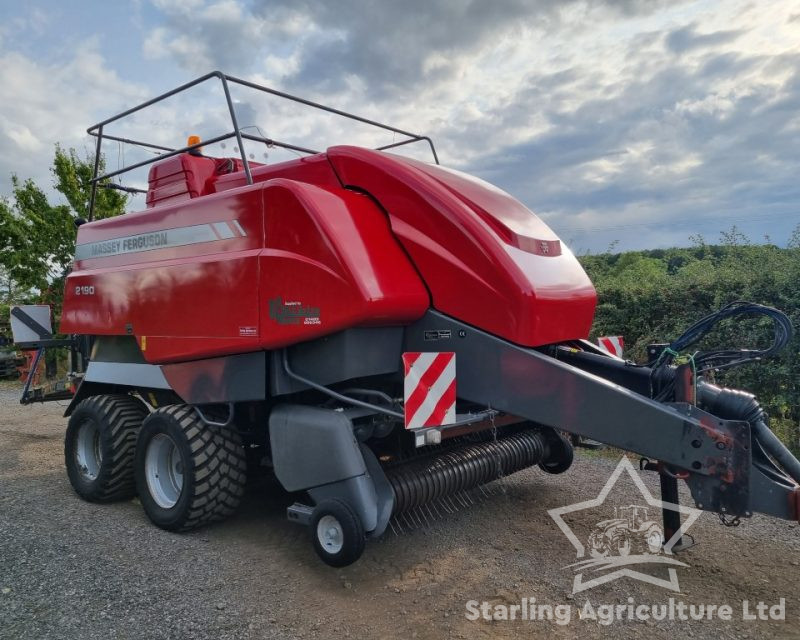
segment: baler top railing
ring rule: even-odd
[[[244,133],[238,123],[234,103],[231,96],[229,84],[235,84],[368,125],[406,137],[406,139],[376,148],[376,150],[384,150],[418,142],[427,142],[435,163],[440,163],[431,137],[414,133],[354,114],[222,73],[216,70],[104,120],[88,128],[86,133],[97,138],[89,210],[89,220],[93,219],[97,185],[103,181],[173,156],[233,138],[236,139],[247,183],[253,184],[251,168],[243,145],[244,139],[307,154],[315,154],[321,151],[249,133]],[[198,143],[175,149],[161,145],[112,135],[104,132],[105,127],[214,78],[221,80],[233,130]],[[103,139],[164,152],[156,156],[98,176]],[[124,190],[135,190],[129,187]]]

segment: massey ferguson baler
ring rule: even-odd
[[[417,521],[420,514],[447,511],[460,494],[536,464],[547,473],[566,472],[573,458],[572,442],[588,437],[642,455],[643,467],[659,472],[665,501],[677,502],[677,481],[685,480],[698,507],[734,520],[757,512],[798,520],[800,464],[769,430],[764,413],[752,395],[711,385],[706,372],[771,355],[787,343],[792,331],[783,313],[762,306],[736,303],[704,319],[671,344],[653,347],[653,361],[645,367],[610,356],[587,341],[596,304],[595,290],[573,254],[540,219],[503,191],[467,175],[440,167],[431,140],[214,72],[91,128],[99,159],[104,139],[155,148],[161,155],[125,170],[150,164],[145,210],[79,226],[74,267],[67,280],[60,330],[88,362],[69,406],[64,458],[70,481],[82,498],[102,502],[138,495],[149,518],[163,529],[185,531],[230,516],[240,502],[249,472],[270,468],[286,491],[303,496],[287,510],[290,519],[310,526],[315,549],[325,562],[340,567],[358,559],[367,539],[381,536],[393,520]],[[241,85],[390,131],[402,140],[380,150],[338,145],[322,152],[244,132],[237,121],[229,87]],[[214,78],[221,82],[233,127],[230,133],[176,150],[107,134],[110,124],[187,88]],[[768,350],[695,353],[684,365],[677,358],[722,319],[743,314],[765,314],[775,323],[775,342]],[[284,147],[305,155],[297,160],[264,166],[247,160],[244,143]],[[386,152],[387,147],[426,142],[433,153],[432,165]],[[17,320],[41,337],[27,346],[61,345],[35,319],[16,309]],[[240,158],[208,158],[202,147],[235,137]],[[665,540],[681,535],[675,511],[665,511]],[[106,188],[122,170],[101,175],[98,165],[93,185]]]

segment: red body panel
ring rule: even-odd
[[[214,175],[216,167],[215,159],[195,156],[188,154],[180,154],[153,165],[150,169],[148,177],[149,187],[146,202],[148,207],[190,199],[204,194],[206,181]]]
[[[447,314],[521,345],[535,346],[588,337],[596,303],[596,294],[591,282],[576,259],[540,219],[503,191],[470,176],[397,156],[354,147],[335,147],[328,150],[328,155],[343,184],[365,190],[377,199],[389,214],[393,231],[409,253],[432,294],[434,307]]]
[[[210,241],[127,253],[112,253],[76,260],[74,269],[67,279],[61,325],[61,332],[100,335],[136,334],[148,361],[174,361],[259,349],[259,335],[241,335],[240,328],[259,327],[258,257],[263,247],[263,184],[233,193],[199,198],[179,204],[162,206],[81,226],[78,233],[78,248],[105,241],[112,243],[127,238],[190,226],[237,221],[244,234],[220,240],[212,232]]]
[[[285,179],[276,179],[266,183],[266,247],[260,258],[263,279],[262,291],[269,304],[269,316],[264,322],[267,327],[262,334],[261,346],[268,349],[315,337],[354,326],[407,324],[420,318],[429,307],[429,297],[416,272],[394,237],[384,215],[367,196],[340,189],[334,191]]]
[[[306,340],[353,326],[406,324],[421,317],[429,306],[429,296],[413,267],[392,234],[385,216],[368,197],[341,189],[337,192],[290,180],[278,179],[174,205],[168,205],[81,226],[78,237],[78,258],[67,282],[61,331],[67,333],[136,336],[148,361],[157,363],[174,362],[272,348]],[[190,232],[192,243],[175,247],[175,241],[184,241]],[[164,233],[163,246],[155,245]],[[86,257],[93,250],[99,255]]]
[[[187,200],[217,192],[217,184],[226,184],[224,179],[234,172],[234,180],[226,182],[235,186],[244,186],[242,161],[231,158],[212,158],[185,153],[165,159],[151,166],[148,176],[149,186],[146,201],[148,208]],[[254,171],[263,165],[250,162],[251,169]]]
[[[270,165],[256,166],[252,171],[253,182],[261,182],[276,178],[284,178],[335,189],[342,187],[329,162],[326,154],[318,154],[290,161]],[[210,192],[218,192],[242,186],[246,184],[243,172],[239,172],[218,177],[213,183],[209,185]]]
[[[75,266],[67,281],[61,332],[100,335],[136,335],[146,359],[159,364],[280,347],[355,326],[408,324],[422,316],[429,306],[519,344],[533,346],[587,336],[595,304],[594,289],[577,261],[545,224],[507,194],[468,176],[388,154],[351,147],[334,147],[327,153],[277,165],[253,167],[254,185],[247,186],[235,163],[185,155],[163,161],[152,168],[148,210],[83,225],[79,229]]]

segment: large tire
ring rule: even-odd
[[[191,406],[173,405],[155,411],[145,420],[138,437],[134,464],[137,490],[146,513],[152,522],[161,528],[171,531],[186,531],[225,519],[236,511],[244,492],[247,468],[245,453],[239,434],[234,427],[225,428],[204,424]]]
[[[147,405],[130,395],[97,395],[83,400],[70,416],[65,437],[65,463],[69,479],[76,492],[84,499],[93,502],[108,502],[130,498],[135,495],[135,484],[133,464],[137,434],[148,413]]]

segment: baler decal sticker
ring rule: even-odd
[[[236,220],[233,228],[228,221],[217,222],[179,227],[82,244],[76,246],[75,259],[80,260],[113,256],[159,249],[176,247],[228,239],[236,237],[246,237],[246,233]]]
[[[310,325],[321,325],[320,309],[316,307],[304,305],[301,301],[288,301],[284,302],[280,297],[269,300],[269,316],[276,322],[283,325],[294,324],[301,324]]]
[[[414,352],[403,353],[404,375],[405,427],[411,429],[455,423],[456,379],[455,352],[424,353]]]

